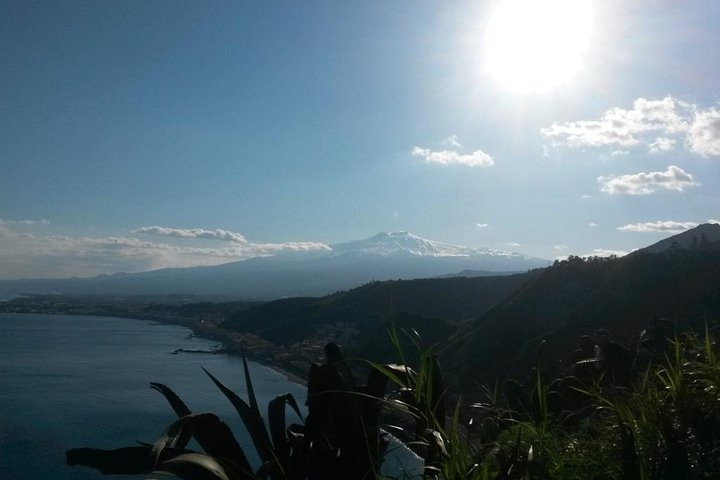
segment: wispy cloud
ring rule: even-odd
[[[0,238],[12,239],[17,238],[34,238],[34,234],[23,232],[16,232],[0,224]]]
[[[664,137],[658,137],[652,142],[648,145],[650,153],[657,153],[666,152],[670,151],[674,149],[677,143],[675,139]]]
[[[0,225],[46,225],[50,224],[50,221],[46,219],[32,219],[14,220],[4,219],[0,218]]]
[[[628,224],[617,228],[617,230],[623,231],[649,233],[650,232],[654,233],[658,232],[669,233],[679,233],[698,226],[698,224],[694,222],[661,221],[655,221],[653,222],[644,222],[632,224]]]
[[[641,195],[654,193],[660,189],[679,191],[683,191],[685,188],[699,185],[699,183],[695,182],[692,175],[686,172],[681,168],[674,165],[670,165],[665,172],[653,172],[632,174],[617,176],[609,176],[605,177],[601,176],[597,178],[601,191],[611,194]]]
[[[652,100],[638,97],[630,110],[616,107],[604,112],[598,120],[584,120],[554,124],[540,130],[543,135],[552,141],[553,146],[569,148],[610,147],[615,152],[624,152],[632,148],[645,148],[652,153],[668,152],[683,144],[688,151],[704,156],[720,156],[720,110],[714,107],[707,108],[680,100],[671,96],[662,99]]]
[[[241,243],[248,243],[242,234],[230,231],[220,229],[208,230],[197,228],[176,228],[157,226],[147,226],[135,229],[132,233],[181,238],[196,238],[220,240]]]
[[[486,223],[477,223],[475,224],[476,228],[483,229],[481,228],[486,228],[490,225]]]
[[[588,226],[591,228],[596,228],[600,225],[594,222],[589,222]]]
[[[145,234],[150,233],[174,239],[175,243],[148,241],[129,236],[87,237],[74,237],[62,235],[40,236],[16,231],[5,225],[0,225],[0,236],[3,240],[3,251],[0,255],[0,278],[93,276],[102,273],[133,272],[172,267],[207,266],[286,252],[322,250],[330,250],[328,246],[319,242],[254,243],[239,240],[243,235],[221,230],[186,229],[163,227],[143,227]],[[213,247],[183,245],[182,239],[226,240]]]
[[[434,151],[428,148],[416,146],[412,149],[411,154],[413,156],[424,158],[426,163],[431,163],[445,165],[461,165],[473,167],[489,167],[494,165],[494,160],[490,155],[480,150],[476,150],[470,153],[465,154],[457,152],[457,148],[462,147],[456,135],[451,135],[441,143],[444,149]]]
[[[169,237],[184,239],[198,239],[219,240],[233,243],[233,251],[245,257],[260,256],[286,251],[330,250],[329,246],[320,242],[293,242],[271,243],[250,243],[241,233],[220,229],[209,230],[198,228],[181,228],[158,226],[139,227],[131,232],[135,233]]]
[[[569,248],[569,246],[562,244],[558,244],[553,246],[553,248],[556,250],[565,250]]]
[[[450,135],[449,137],[445,139],[442,143],[443,146],[456,147],[460,147],[462,146],[457,135]]]
[[[597,249],[593,249],[591,253],[583,255],[583,257],[594,257],[592,256],[601,257],[607,257],[614,256],[621,257],[626,255],[631,252],[629,252],[622,250],[595,248]]]
[[[494,161],[491,156],[481,150],[477,150],[469,154],[462,154],[452,150],[445,150],[435,151],[415,146],[411,153],[414,156],[425,158],[426,163],[432,163],[444,165],[462,165],[474,167],[488,167],[494,165]]]

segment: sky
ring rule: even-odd
[[[326,249],[328,245],[400,230],[447,243],[520,252],[541,258],[630,252],[701,223],[720,220],[720,1],[708,0],[593,0],[277,2],[156,0],[58,1],[6,0],[0,3],[0,278],[83,276],[177,266],[210,265],[286,251]]]

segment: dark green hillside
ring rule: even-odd
[[[276,344],[289,344],[301,341],[316,334],[322,330],[338,330],[328,336],[337,336],[341,334],[355,338],[353,343],[373,344],[368,339],[378,335],[377,342],[387,343],[384,323],[392,317],[405,326],[416,328],[428,337],[428,341],[445,340],[455,325],[477,316],[496,304],[519,288],[537,273],[532,272],[528,274],[488,277],[432,279],[373,282],[358,288],[319,298],[295,298],[273,301],[235,314],[224,321],[223,328],[255,334]],[[434,328],[433,323],[443,323],[442,327]],[[410,317],[415,318],[414,322],[406,321]]]
[[[669,318],[681,327],[689,325],[701,327],[706,318],[711,323],[720,321],[720,251],[673,249],[660,254],[640,253],[617,259],[597,259],[585,260],[575,257],[543,271],[521,290],[474,321],[448,344],[444,352],[444,362],[460,374],[458,378],[492,383],[498,377],[521,374],[539,362],[556,373],[563,367],[556,361],[566,359],[580,335],[589,334],[600,328],[607,328],[618,342],[632,349],[633,339],[646,325],[651,314]],[[547,342],[539,349],[542,340]]]

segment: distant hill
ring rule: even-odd
[[[641,252],[654,253],[659,253],[674,248],[696,249],[697,248],[718,248],[720,245],[720,224],[710,223],[706,224],[702,224],[696,227],[658,242],[642,249]]]
[[[295,252],[208,267],[172,268],[146,272],[103,275],[93,278],[57,279],[43,279],[0,281],[0,291],[24,293],[101,294],[134,295],[144,294],[157,295],[188,294],[199,295],[223,295],[246,300],[268,300],[292,296],[317,296],[326,295],[338,290],[353,288],[374,280],[427,278],[465,270],[480,270],[496,272],[520,272],[549,265],[548,261],[519,254],[488,249],[473,249],[425,239],[406,232],[380,233],[367,239],[333,245],[329,251],[313,252]]]
[[[490,276],[507,275],[519,273],[524,273],[522,272],[495,272],[480,270],[464,270],[460,272],[442,275],[439,275],[433,278],[442,278],[465,277],[471,278],[473,277]]]
[[[599,328],[607,328],[619,343],[631,346],[634,338],[646,325],[651,315],[666,317],[680,325],[701,328],[706,320],[712,324],[720,323],[720,250],[674,248],[658,253],[641,252],[618,259],[596,259],[588,261],[575,257],[539,272],[529,283],[481,316],[470,322],[447,342],[440,356],[456,377],[466,383],[473,380],[492,383],[505,375],[522,376],[538,363],[557,374],[562,366],[556,361],[567,358],[581,334],[592,334]]]
[[[389,353],[386,327],[391,318],[398,326],[417,329],[425,342],[430,343],[446,340],[459,324],[479,315],[528,282],[537,273],[532,273],[494,277],[458,278],[373,282],[361,287],[320,298],[292,298],[273,301],[237,313],[224,321],[223,328],[256,334],[277,344],[291,344],[315,337],[320,337],[319,332],[326,331],[331,327],[338,326],[338,333],[354,331],[351,349],[375,360]]]

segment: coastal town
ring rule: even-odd
[[[190,329],[194,335],[219,342],[221,347],[206,351],[182,350],[168,353],[215,353],[244,354],[250,359],[272,366],[297,381],[304,381],[307,377],[309,367],[312,362],[322,363],[324,346],[331,341],[344,345],[352,342],[359,332],[351,325],[341,322],[319,326],[315,334],[298,342],[285,345],[279,345],[266,340],[255,334],[222,329],[221,323],[233,312],[252,306],[253,302],[225,302],[213,303],[202,301],[190,296],[146,297],[62,296],[53,295],[27,295],[0,303],[0,313],[58,315],[75,315],[128,318],[180,325]]]

